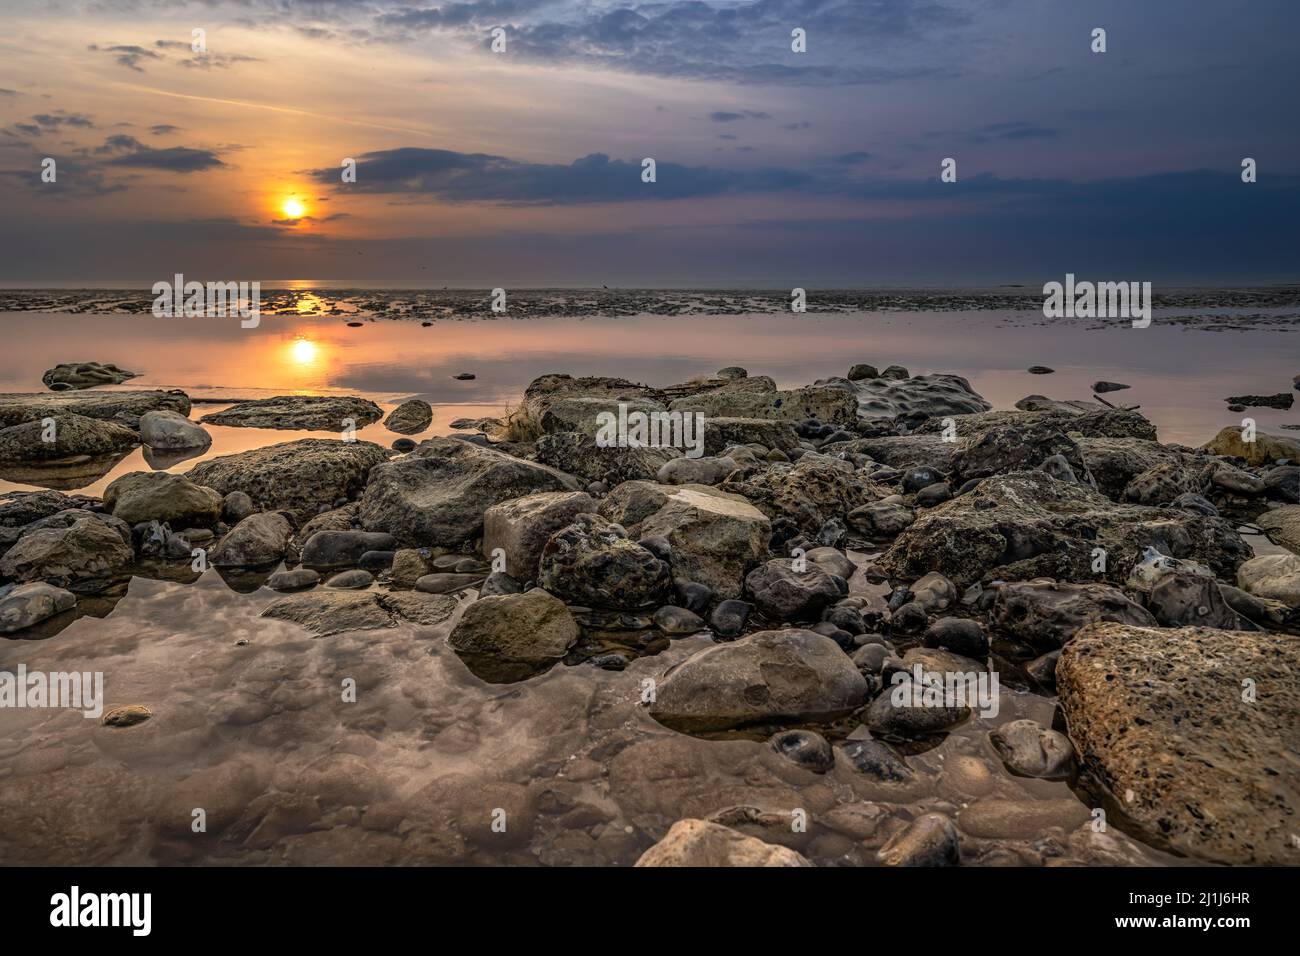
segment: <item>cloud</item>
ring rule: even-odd
[[[161,149],[144,147],[137,143],[135,151],[106,161],[106,165],[118,167],[161,170],[185,174],[227,166],[212,150],[173,147]]]
[[[156,124],[148,128],[150,135],[159,136],[169,135],[173,133],[181,131],[180,127],[169,124]]]
[[[408,147],[363,154],[357,165],[357,182],[340,188],[366,193],[405,194],[452,202],[486,201],[519,204],[570,204],[687,198],[796,189],[808,179],[807,174],[789,169],[731,170],[657,162],[655,183],[643,183],[641,162],[616,160],[600,152],[584,156],[567,165],[529,163],[489,154],[465,154],[448,150]],[[312,171],[311,176],[322,184],[339,186],[337,167]]]
[[[103,145],[96,148],[94,152],[101,155],[127,151],[137,151],[147,149],[144,145],[132,136],[124,134],[116,134],[108,137]]]
[[[158,60],[164,58],[159,53],[137,45],[120,45],[100,46],[96,44],[91,44],[86,48],[90,50],[114,54],[116,63],[136,72],[145,72],[139,64],[143,60]]]
[[[708,118],[715,122],[726,123],[748,118],[765,120],[771,118],[770,114],[766,112],[750,110],[744,110],[739,112],[727,111],[717,111],[710,113]]]
[[[194,51],[192,43],[161,39],[154,42],[157,49],[179,51],[184,55],[176,62],[179,66],[192,69],[228,69],[236,63],[259,62],[258,58],[247,55],[208,51],[199,53]]]
[[[94,123],[90,118],[79,114],[68,114],[60,112],[55,114],[36,114],[31,118],[42,127],[54,129],[64,126],[87,128],[94,128]]]

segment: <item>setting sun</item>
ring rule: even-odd
[[[315,343],[307,339],[297,339],[292,343],[291,350],[292,357],[295,362],[301,365],[309,365],[313,363],[317,355],[317,347]]]
[[[306,211],[305,206],[302,201],[293,196],[283,201],[282,210],[287,217],[293,219],[298,219],[304,216]]]

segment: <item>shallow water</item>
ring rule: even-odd
[[[936,810],[954,815],[963,831],[963,861],[987,864],[1182,863],[1123,834],[1121,819],[1104,833],[1092,832],[1089,807],[1066,784],[1012,777],[986,743],[992,725],[1025,717],[1052,724],[1055,700],[1005,683],[997,718],[970,720],[906,759],[918,776],[907,784],[875,784],[840,761],[826,777],[803,771],[757,740],[697,740],[657,725],[640,704],[641,683],[709,643],[704,636],[675,641],[615,672],[576,662],[518,684],[479,681],[444,641],[455,619],[435,628],[409,625],[316,638],[295,626],[257,616],[277,595],[251,581],[233,588],[211,570],[191,583],[134,578],[120,601],[89,602],[49,628],[47,640],[0,641],[0,670],[102,671],[108,707],[145,703],[156,716],[137,727],[115,731],[67,710],[12,710],[0,722],[0,861],[7,863],[407,863],[630,864],[677,819],[743,806],[766,812],[740,829],[795,847],[819,864],[872,864],[874,850],[917,814]],[[224,320],[164,320],[145,315],[4,314],[0,391],[41,391],[40,372],[62,361],[107,361],[141,373],[124,388],[176,387],[218,404],[195,404],[194,419],[238,398],[333,390],[374,398],[386,408],[411,395],[438,403],[431,434],[447,433],[451,420],[501,413],[539,373],[608,374],[665,386],[738,364],[788,387],[843,373],[856,361],[962,374],[997,408],[1033,393],[1083,399],[1099,378],[1129,383],[1109,400],[1142,406],[1165,440],[1197,445],[1242,417],[1225,411],[1225,395],[1287,391],[1297,370],[1293,335],[1284,331],[1204,331],[1173,327],[1091,329],[1047,323],[1035,313],[879,313],[663,317],[368,323],[353,329],[337,318],[265,317],[257,330]],[[310,433],[215,427],[209,457]],[[96,495],[118,474],[147,467],[138,448],[85,490]],[[1258,408],[1248,413],[1267,431],[1300,419],[1300,414]],[[395,436],[375,423],[357,435],[387,445]],[[799,809],[809,816],[807,832],[791,832],[790,818]],[[342,701],[343,679],[356,680],[357,702]],[[196,807],[206,811],[206,833],[191,828]],[[497,810],[505,811],[505,833],[490,827]],[[1030,364],[1054,367],[1052,375],[1030,375]]]

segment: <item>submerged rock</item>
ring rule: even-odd
[[[32,626],[75,606],[77,602],[76,596],[70,592],[41,581],[21,583],[8,589],[0,588],[0,633],[9,634]]]
[[[989,741],[1008,769],[1021,776],[1049,779],[1066,779],[1074,770],[1074,750],[1069,738],[1059,732],[1044,728],[1032,720],[1022,719],[1003,724],[989,733]]]
[[[761,631],[734,642],[705,648],[669,670],[658,682],[655,700],[650,706],[650,714],[663,725],[686,733],[704,733],[757,724],[834,719],[862,705],[869,691],[866,681],[833,640],[808,630],[794,629],[781,631]]]
[[[1120,590],[1103,584],[1073,584],[1048,580],[1003,584],[997,589],[991,616],[996,626],[1010,636],[1037,646],[1062,647],[1086,625],[1100,620],[1137,626],[1154,627],[1157,622],[1147,610],[1132,601]]]
[[[63,527],[48,527],[26,531],[0,560],[0,576],[21,582],[39,580],[80,593],[92,593],[103,589],[111,580],[125,575],[134,559],[133,551],[118,531],[90,515],[76,518]]]
[[[273,590],[286,592],[304,590],[315,586],[321,581],[321,576],[317,571],[306,568],[298,568],[290,570],[281,570],[271,574],[266,583],[267,587]]]
[[[877,854],[879,861],[886,866],[926,867],[956,865],[960,862],[959,837],[955,826],[947,816],[937,813],[929,813],[918,817],[905,829],[891,839]]]
[[[481,658],[479,674],[499,674],[507,679],[518,679],[549,667],[565,655],[580,637],[579,628],[564,603],[543,589],[535,588],[524,593],[481,598],[469,605],[449,637],[449,643],[459,653]]]
[[[811,863],[796,851],[743,834],[729,827],[699,819],[684,819],[675,823],[661,841],[647,850],[636,862],[636,867],[811,867]]]
[[[650,551],[628,538],[622,528],[595,514],[579,514],[573,523],[552,535],[542,551],[538,569],[538,583],[544,588],[569,603],[585,606],[631,610],[661,603],[667,592],[670,581],[668,566]]]
[[[830,744],[821,734],[806,730],[793,729],[775,733],[769,741],[775,751],[800,766],[815,773],[827,773],[834,767],[834,753]]]
[[[1060,700],[1082,764],[1148,841],[1207,862],[1256,865],[1293,865],[1300,862],[1300,848],[1291,840],[1300,810],[1300,767],[1284,756],[1300,738],[1300,644],[1288,636],[1201,628],[1159,629],[1100,622],[1084,629],[1064,648],[1056,671]]]
[[[278,396],[272,398],[248,401],[236,404],[227,409],[203,416],[199,422],[226,426],[298,430],[343,432],[350,427],[358,429],[377,421],[383,416],[382,410],[374,402],[350,396]]]
[[[356,630],[394,627],[395,622],[392,616],[379,601],[378,594],[370,591],[331,590],[316,589],[279,598],[262,610],[261,617],[286,621],[297,624],[319,636],[326,636]]]

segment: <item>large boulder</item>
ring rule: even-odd
[[[793,422],[812,418],[826,422],[851,423],[857,419],[857,400],[853,389],[846,380],[841,384],[814,385],[788,390],[778,390],[766,378],[745,378],[704,392],[675,399],[668,405],[672,412],[700,412],[706,416],[705,431],[707,435],[708,420],[715,418],[737,418],[777,420]]]
[[[675,823],[661,840],[642,854],[634,866],[641,867],[808,867],[813,866],[806,858],[792,849],[769,843],[720,824],[698,819],[683,819]]]
[[[1055,678],[1070,735],[1085,770],[1148,841],[1202,861],[1227,864],[1282,865],[1300,863],[1300,848],[1294,843],[1295,821],[1300,815],[1300,764],[1288,757],[1300,739],[1300,643],[1284,635],[1189,627],[1171,630],[1099,622],[1084,629],[1062,651]]]
[[[1237,582],[1239,587],[1251,594],[1282,603],[1291,608],[1300,608],[1300,558],[1292,554],[1279,554],[1256,557],[1242,564],[1237,570]]]
[[[722,731],[751,725],[830,720],[850,712],[865,703],[869,686],[850,659],[832,639],[807,630],[792,629],[779,631],[761,631],[731,643],[719,644],[703,649],[670,669],[658,683],[650,712],[655,719],[669,727],[689,734]]]
[[[667,540],[671,548],[673,575],[678,579],[706,585],[719,601],[740,597],[744,575],[766,556],[772,527],[766,516],[742,497],[704,486],[675,486],[665,495],[662,505],[640,523],[640,538],[660,537]]]
[[[585,399],[603,402],[606,409],[616,408],[619,402],[633,403],[643,400],[661,408],[667,397],[662,391],[621,379],[606,377],[575,377],[565,374],[547,374],[535,379],[526,389],[519,409],[510,416],[509,426],[514,438],[521,440],[534,440],[543,433],[542,422],[553,405],[573,399]]]
[[[1048,459],[1058,455],[1062,456],[1079,481],[1091,481],[1090,475],[1074,440],[1050,423],[1032,422],[989,426],[972,434],[953,458],[953,470],[961,481],[1038,468]]]
[[[911,434],[904,436],[889,436],[861,438],[841,443],[834,443],[830,448],[852,454],[863,454],[875,461],[899,469],[915,467],[927,467],[944,474],[951,473],[953,457],[964,443],[964,439],[947,441],[939,434]]]
[[[132,525],[151,520],[169,523],[176,527],[214,525],[220,517],[224,495],[212,488],[193,482],[186,477],[165,472],[131,472],[116,479],[104,490],[103,500],[105,508],[118,518]]]
[[[0,393],[0,428],[24,422],[70,414],[103,420],[111,420],[132,429],[138,428],[139,418],[150,410],[168,409],[188,416],[192,405],[187,395],[180,390],[84,392],[74,391],[52,393]]]
[[[514,457],[494,449],[451,438],[435,438],[424,442],[404,458],[374,467],[360,502],[359,514],[364,529],[390,533],[404,546],[456,547],[482,535],[484,512],[494,504],[542,491],[573,491],[576,485],[569,476],[554,469]]]
[[[38,419],[0,428],[0,467],[39,462],[47,462],[79,456],[102,457],[127,450],[139,442],[138,436],[129,428],[113,422],[74,414],[60,414],[46,419]]]
[[[307,438],[263,447],[211,459],[195,465],[186,475],[193,482],[212,488],[225,495],[238,490],[248,494],[256,508],[263,511],[289,511],[300,519],[310,518],[340,499],[353,498],[362,490],[372,467],[389,459],[387,450],[370,442]]]
[[[149,411],[140,417],[140,441],[154,449],[195,449],[204,448],[211,444],[211,435],[197,423],[192,421],[186,416],[166,409]]]
[[[1252,441],[1245,441],[1240,426],[1227,426],[1203,446],[1210,454],[1242,458],[1251,466],[1267,465],[1282,459],[1300,462],[1300,440],[1284,436],[1277,436],[1256,431]]]
[[[418,399],[411,399],[400,404],[384,421],[384,425],[388,430],[405,435],[417,434],[426,430],[432,422],[432,408],[428,402]]]
[[[83,363],[62,363],[46,371],[42,376],[43,383],[53,391],[63,391],[71,389],[84,389],[104,385],[112,385],[121,384],[130,379],[136,377],[138,373],[130,372],[110,363],[85,362]]]
[[[1079,452],[1099,491],[1113,500],[1125,500],[1152,505],[1169,504],[1181,493],[1202,491],[1205,479],[1203,473],[1209,459],[1181,446],[1161,444],[1155,441],[1132,437],[1091,436],[1078,438]]]
[[[358,429],[377,421],[383,416],[382,410],[372,401],[350,396],[281,396],[238,403],[224,410],[203,416],[200,422],[228,426],[276,429],[343,432],[349,428]]]
[[[625,481],[653,479],[667,462],[683,456],[682,450],[671,447],[600,445],[595,435],[578,432],[560,432],[542,435],[536,446],[536,460],[543,465],[577,476],[588,482],[602,482],[611,487]]]
[[[0,588],[0,633],[9,634],[32,626],[75,606],[77,601],[76,596],[70,592],[41,581],[31,581],[6,589]]]
[[[704,427],[704,450],[706,455],[715,456],[720,455],[731,445],[757,444],[767,448],[788,452],[799,446],[799,438],[792,424],[788,421],[776,419],[737,418],[724,416],[707,418]]]
[[[892,419],[909,416],[927,416],[934,419],[986,411],[992,406],[975,392],[965,378],[950,374],[934,374],[907,377],[905,371],[902,378],[885,376],[854,381],[851,385],[858,400],[859,416],[866,419]],[[845,382],[841,378],[830,382]]]
[[[300,562],[305,566],[315,569],[328,569],[356,567],[362,556],[369,551],[393,551],[397,543],[393,536],[385,533],[361,531],[350,529],[327,529],[315,531],[305,539],[301,549]]]
[[[1148,546],[1176,558],[1191,558],[1209,567],[1220,577],[1231,579],[1237,566],[1252,554],[1230,522],[1185,511],[1114,503],[1090,488],[1057,480],[1041,472],[1021,472],[985,479],[974,490],[928,510],[900,535],[877,563],[881,570],[906,582],[936,569],[963,587],[987,577],[1021,581],[1043,576],[1061,580],[1100,580],[1121,586]],[[1099,573],[1093,572],[1098,547],[1104,552],[1105,568]]]
[[[1300,554],[1300,505],[1283,505],[1264,512],[1257,517],[1256,524],[1265,531],[1271,540],[1295,554]]]
[[[491,506],[484,513],[483,554],[491,560],[498,548],[504,555],[506,573],[522,582],[535,580],[542,551],[551,535],[570,524],[578,514],[596,512],[597,504],[586,492],[542,492],[502,502]]]
[[[1114,622],[1137,626],[1156,627],[1157,621],[1146,609],[1132,601],[1120,589],[1102,584],[1076,584],[1046,580],[1005,583],[997,588],[991,613],[993,623],[1007,635],[1035,646],[1062,647],[1085,625],[1100,621]]]
[[[293,527],[283,514],[275,512],[252,514],[241,521],[223,537],[209,555],[209,562],[216,567],[261,567],[276,563],[284,557],[293,534]]]
[[[580,630],[564,603],[543,589],[536,588],[523,593],[483,597],[468,606],[449,637],[449,643],[477,673],[489,680],[516,680],[547,668],[563,657],[579,638]]]
[[[317,589],[300,593],[289,594],[272,602],[261,613],[262,617],[294,623],[319,636],[325,636],[352,631],[397,626],[393,614],[380,600],[380,595],[371,591],[354,591],[338,589]]]
[[[92,593],[102,590],[114,579],[125,575],[134,559],[133,551],[116,529],[106,522],[88,515],[77,516],[64,527],[53,526],[27,531],[0,559],[0,577],[19,581],[42,581],[80,593]]]
[[[569,603],[584,606],[630,610],[660,604],[666,596],[670,579],[668,566],[647,549],[629,539],[622,528],[595,514],[578,514],[573,523],[553,534],[544,547],[540,557],[537,580],[541,587]]]

